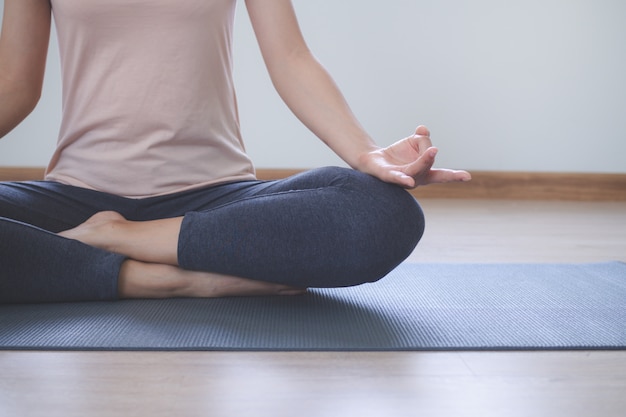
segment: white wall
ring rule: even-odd
[[[439,166],[481,170],[585,172],[626,172],[626,2],[619,0],[393,0],[386,2],[359,0],[293,0],[304,32],[312,49],[337,80],[360,120],[382,145],[408,135],[419,122],[430,127],[434,141],[440,147]],[[339,163],[287,110],[272,89],[262,64],[243,4],[240,0],[236,34],[236,75],[242,125],[249,152],[260,168],[302,168]],[[44,96],[35,112],[20,126],[0,142],[0,165],[44,166],[53,148],[60,116],[60,94],[57,46],[52,42]]]

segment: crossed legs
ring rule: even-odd
[[[59,233],[60,236],[80,241],[89,245],[129,257],[121,266],[118,282],[118,291],[120,298],[210,297],[268,295],[295,295],[305,293],[305,289],[272,283],[207,272],[183,270],[177,265],[177,246],[182,217],[140,222],[127,220],[117,212],[105,211],[96,214],[78,227]]]
[[[0,183],[0,303],[83,301],[122,298],[209,297],[241,295],[298,294],[311,287],[337,287],[357,285],[382,278],[409,255],[421,237],[424,227],[423,214],[414,199],[403,190],[353,170],[338,168],[324,168],[307,172],[281,181],[237,183],[142,200],[134,200],[52,182]]]
[[[59,234],[128,258],[122,266],[118,283],[120,297],[160,297],[183,296],[202,297],[275,294],[300,294],[308,287],[338,287],[356,285],[377,280],[383,277],[409,255],[421,237],[424,227],[423,214],[414,199],[402,189],[353,170],[338,168],[323,168],[281,181],[261,184],[246,196],[207,208],[188,212],[183,216],[147,221],[130,221],[115,212],[99,212],[77,227]]]

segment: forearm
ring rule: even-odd
[[[27,117],[37,104],[39,95],[34,92],[30,89],[17,85],[8,81],[0,76],[0,138],[4,137],[8,133]]]
[[[339,89],[329,74],[308,50],[293,54],[270,72],[271,77],[278,92],[289,108],[307,127],[345,161],[354,168],[359,168],[361,155],[378,148],[375,143],[357,120]]]
[[[437,151],[432,145],[429,131],[423,126],[419,126],[412,135],[384,148],[378,147],[357,120],[333,80],[310,52],[299,28],[291,0],[245,0],[248,10],[265,62],[277,91],[296,116],[312,131],[352,167],[387,182],[410,188],[437,182],[464,181],[471,179],[469,173],[462,171],[432,169]]]

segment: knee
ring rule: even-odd
[[[330,168],[328,173],[335,176],[335,184],[350,191],[354,199],[354,214],[357,218],[362,213],[366,228],[365,229],[374,240],[380,240],[379,245],[393,247],[392,251],[404,259],[412,252],[424,233],[425,227],[425,219],[424,214],[418,202],[408,191],[399,186],[384,182],[374,177],[352,169]]]
[[[415,248],[422,236],[425,225],[424,216],[420,206],[410,193],[398,186],[384,182],[372,176],[348,168],[332,167],[325,167],[309,171],[294,178],[299,184],[315,188],[322,187],[325,191],[319,198],[319,203],[324,206],[324,231],[335,237],[323,247],[317,248],[318,256],[309,260],[311,286],[334,287],[352,286],[379,280],[386,275],[408,257]]]
[[[407,259],[415,249],[422,237],[425,229],[425,217],[419,204],[406,190],[387,184],[388,187],[395,187],[389,193],[385,199],[380,199],[379,204],[374,211],[376,215],[376,220],[369,233],[372,244],[363,254],[363,262],[365,267],[362,278],[365,282],[374,282],[384,277],[401,263]]]
[[[350,208],[352,215],[349,221],[352,225],[351,242],[347,243],[348,251],[352,253],[352,262],[345,264],[349,269],[345,275],[350,281],[347,285],[356,285],[381,279],[394,269],[412,253],[423,235],[425,228],[425,219],[421,207],[412,195],[400,187],[386,183],[367,175],[352,171],[346,181],[355,192],[355,204]]]
[[[372,229],[370,233],[380,235],[380,239],[391,245],[394,241],[395,252],[401,253],[407,256],[412,252],[424,233],[425,227],[425,219],[424,214],[418,202],[408,191],[399,186],[384,182],[374,177],[357,171],[350,170],[344,174],[344,186],[358,192],[362,196],[361,209],[365,214]]]

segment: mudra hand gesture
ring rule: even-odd
[[[432,146],[429,130],[424,126],[419,126],[414,134],[395,143],[385,148],[380,148],[367,153],[362,156],[360,170],[387,182],[398,184],[406,188],[411,188],[436,183],[467,181],[471,180],[471,175],[466,171],[461,170],[441,169],[433,168],[438,149]]]

